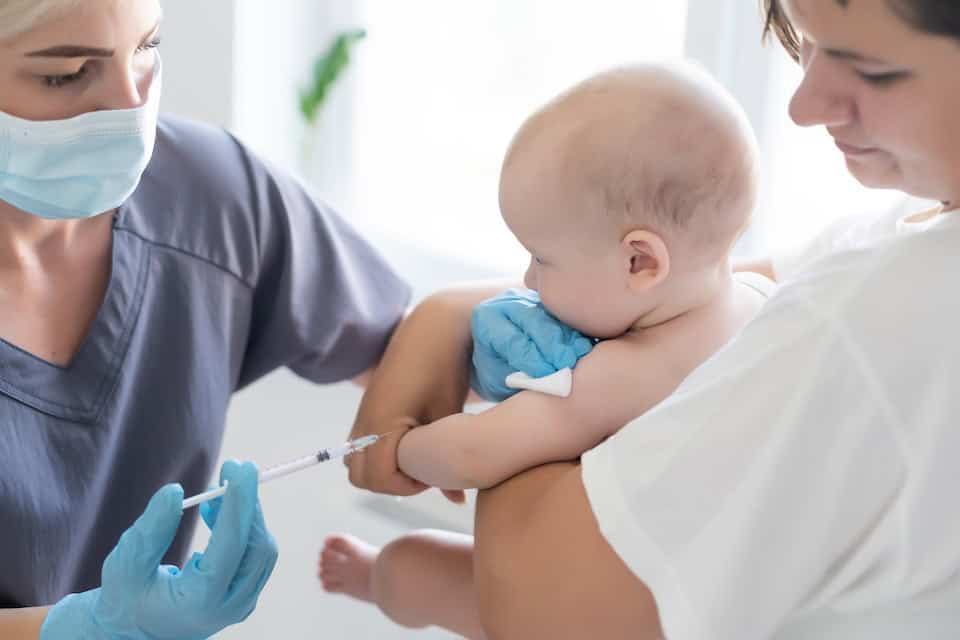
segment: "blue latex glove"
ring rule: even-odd
[[[204,553],[195,553],[182,570],[159,562],[173,540],[180,523],[183,491],[179,484],[166,485],[153,496],[145,511],[123,535],[103,564],[101,588],[65,597],[51,609],[41,630],[40,640],[156,640],[167,639],[187,640],[207,638],[225,627],[244,620],[254,609],[260,592],[274,568],[278,554],[277,545],[265,526],[257,495],[257,468],[251,463],[228,461],[222,468],[221,479],[229,482],[228,491],[222,499],[201,506],[201,513],[213,533]]]
[[[476,306],[472,312],[471,327],[473,338],[473,369],[470,386],[485,399],[499,401],[516,394],[518,390],[508,388],[504,382],[507,375],[519,370],[533,377],[542,377],[564,368],[573,368],[578,360],[592,350],[593,340],[563,324],[544,308],[537,293],[530,290],[511,289]]]

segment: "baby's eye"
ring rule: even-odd
[[[544,261],[540,258],[536,256],[533,256],[533,261],[539,265],[545,264],[544,263]]]

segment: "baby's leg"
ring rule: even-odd
[[[333,535],[326,540],[319,562],[319,575],[326,591],[343,593],[375,604],[392,620],[406,627],[419,628],[431,625],[440,626],[472,640],[482,640],[486,637],[479,622],[476,595],[473,584],[473,542],[471,537],[444,531],[426,530],[405,535],[378,549],[348,535]]]

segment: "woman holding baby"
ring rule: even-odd
[[[482,493],[478,502],[474,578],[483,625],[489,638],[537,638],[953,638],[960,627],[960,511],[953,493],[960,447],[960,398],[953,389],[960,376],[960,304],[952,277],[960,270],[960,117],[960,6],[933,0],[765,0],[768,28],[797,59],[805,75],[790,104],[791,117],[800,126],[826,126],[852,174],[867,187],[892,188],[943,203],[935,209],[908,216],[839,221],[805,254],[766,265],[782,285],[756,318],[728,345],[689,376],[671,397],[574,462],[540,466]],[[351,475],[357,484],[389,492],[373,464]],[[390,350],[365,402],[371,406],[391,375]]]

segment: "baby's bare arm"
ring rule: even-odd
[[[401,440],[398,452],[399,467],[406,474],[429,485],[447,489],[491,487],[520,472],[543,463],[574,459],[665,398],[680,381],[663,362],[669,354],[655,344],[637,344],[622,338],[601,343],[579,362],[574,374],[572,394],[564,399],[526,390],[479,415],[457,414],[411,430]]]

